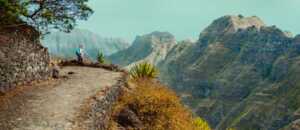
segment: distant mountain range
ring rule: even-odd
[[[135,41],[129,48],[114,54],[109,57],[113,62],[125,66],[145,60],[157,65],[161,73],[160,80],[172,87],[182,98],[184,102],[192,108],[195,113],[204,118],[217,130],[226,130],[226,128],[235,128],[238,130],[277,130],[279,129],[288,130],[300,128],[300,35],[294,37],[289,33],[283,31],[274,26],[267,26],[259,17],[245,17],[241,16],[225,16],[217,19],[201,33],[197,41],[189,40],[181,41],[177,43],[174,37],[170,33],[164,32],[156,32],[142,36],[137,37]]]
[[[65,58],[72,58],[76,57],[75,54],[75,50],[80,46],[78,45],[83,45],[85,51],[91,59],[95,60],[97,56],[99,51],[100,51],[105,55],[109,55],[118,51],[125,49],[129,47],[129,43],[122,39],[118,38],[108,38],[102,37],[94,33],[87,30],[77,29],[76,29],[71,32],[72,33],[54,32],[45,36],[46,37],[42,40],[42,44],[49,49],[50,54],[60,57]]]

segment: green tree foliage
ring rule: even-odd
[[[140,63],[136,65],[131,68],[130,73],[131,78],[136,79],[154,78],[156,78],[158,76],[159,72],[157,68],[153,65],[149,63],[145,62],[141,62],[143,63]]]
[[[89,8],[87,4],[88,0],[0,0],[0,22],[2,27],[13,26],[17,26],[23,24],[34,26],[38,30],[42,32],[47,32],[51,29],[57,29],[63,31],[68,32],[73,29],[76,24],[76,20],[86,20],[93,12],[91,8]]]
[[[98,54],[97,58],[98,62],[102,64],[105,63],[104,54],[103,53],[99,51]]]
[[[22,6],[21,5],[17,3],[12,0],[11,1],[9,0],[0,0],[0,15],[1,21],[0,19],[1,25],[6,24],[19,22],[16,20],[20,20],[18,18],[18,14],[22,14],[26,15],[27,11],[26,9],[22,8]]]

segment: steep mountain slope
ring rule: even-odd
[[[180,79],[184,78],[183,75],[176,73],[183,71],[189,62],[193,61],[193,58],[187,59],[184,57],[182,56],[185,56],[192,57],[193,53],[190,53],[191,50],[195,51],[197,50],[192,50],[196,48],[196,42],[191,40],[185,40],[177,43],[168,53],[165,59],[166,60],[164,60],[157,64],[157,66],[160,70],[163,73],[160,75],[160,79],[164,82],[169,84],[170,85],[174,85],[174,88],[178,88],[175,90],[179,90],[180,86],[180,82],[177,82],[173,84],[173,80],[178,79],[176,78]]]
[[[104,53],[104,55],[109,55],[116,52],[127,48],[129,45],[127,42],[121,39],[117,38],[104,38],[98,35],[87,30],[83,30],[77,29],[69,33],[57,32],[46,35],[42,42],[44,46],[48,47],[49,48],[49,52],[53,55],[62,57],[66,58],[70,58],[75,56],[74,54],[76,47],[77,49],[81,43],[84,47],[86,52],[92,59],[96,59],[98,52],[100,51]]]
[[[293,40],[288,50],[284,54],[277,57],[275,61],[274,61],[270,70],[270,74],[266,77],[264,81],[260,82],[250,95],[238,106],[235,107],[232,112],[228,114],[224,120],[218,125],[218,128],[221,129],[229,125],[234,125],[242,129],[247,129],[251,128],[262,129],[262,128],[275,130],[283,127],[284,126],[291,126],[286,130],[290,130],[293,127],[299,129],[299,125],[300,95],[300,77],[298,76],[300,73],[299,67],[300,59],[300,47],[299,42],[296,42]]]
[[[170,52],[166,58],[159,66],[161,66],[162,80],[171,86],[176,86],[175,88],[182,96],[185,102],[190,105],[197,114],[205,118],[214,126],[218,129],[223,130],[229,127],[234,127],[243,130],[263,129],[274,130],[281,128],[300,118],[294,114],[300,107],[299,98],[300,92],[299,75],[299,45],[298,38],[292,38],[287,34],[274,26],[270,27],[265,26],[259,18],[255,17],[251,17],[245,18],[241,16],[225,16],[216,20],[206,29],[201,34],[198,43],[185,47],[185,52]]]
[[[300,125],[300,118],[299,114],[300,106],[300,69],[300,36],[293,37],[290,33],[284,32],[279,29],[275,26],[268,26],[264,24],[262,20],[257,17],[245,17],[241,16],[225,16],[216,20],[201,33],[199,39],[195,42],[187,40],[175,44],[171,44],[171,48],[166,55],[162,55],[163,59],[153,63],[159,67],[161,73],[160,78],[163,82],[174,88],[180,95],[185,103],[191,107],[195,113],[206,119],[212,126],[219,130],[224,130],[227,128],[236,128],[240,130],[277,130],[282,128],[291,129]],[[132,46],[118,55],[113,55],[114,63],[120,64],[124,66],[143,60],[153,52],[153,46],[144,43],[139,37]]]
[[[116,53],[108,57],[114,64],[118,64],[122,66],[129,66],[136,63],[144,61],[147,61],[156,65],[157,64],[161,61],[165,59],[166,56],[169,51],[176,43],[175,37],[171,34],[167,32],[155,32],[142,36],[137,36],[135,40],[131,46],[127,49]]]

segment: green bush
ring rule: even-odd
[[[105,63],[104,54],[103,53],[99,51],[97,58],[98,62],[102,64]]]
[[[149,63],[145,62],[141,63],[140,63],[132,67],[130,71],[130,75],[132,79],[140,79],[155,78],[158,76],[159,72],[157,68],[153,65]]]

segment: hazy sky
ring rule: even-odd
[[[88,21],[80,22],[78,28],[87,29],[107,37],[120,37],[130,41],[134,39],[136,35],[141,35],[156,31],[168,31],[175,35],[178,41],[188,38],[197,38],[200,32],[215,19],[221,16],[230,14],[231,15],[236,15],[241,14],[245,16],[250,16],[254,15],[258,16],[264,20],[267,25],[275,25],[284,30],[289,30],[295,34],[300,33],[300,0],[90,0],[89,3],[95,12]]]

